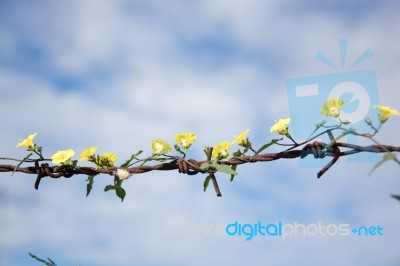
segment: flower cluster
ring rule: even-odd
[[[96,145],[83,150],[80,155],[79,160],[92,162],[99,168],[110,168],[114,166],[112,174],[115,176],[114,184],[106,187],[104,191],[115,190],[117,196],[123,200],[125,193],[121,186],[122,182],[132,176],[135,170],[130,166],[141,163],[139,168],[149,161],[162,161],[176,159],[179,157],[167,155],[172,152],[171,145],[166,141],[162,139],[154,139],[151,143],[152,154],[146,158],[141,159],[136,158],[143,152],[139,151],[119,167],[115,167],[117,156],[115,152],[109,152],[98,155]],[[206,147],[204,150],[207,156],[207,162],[203,164],[199,167],[207,173],[210,168],[214,171],[223,172],[231,175],[231,181],[236,172],[236,165],[228,166],[230,165],[219,161],[230,157],[230,149],[236,144],[244,149],[233,152],[233,156],[240,157],[250,150],[256,155],[273,144],[277,144],[281,139],[274,139],[255,151],[248,137],[250,130],[248,129],[235,136],[231,142],[227,141],[223,141],[212,147]],[[289,133],[289,125],[291,121],[290,117],[279,120],[269,128],[270,133],[275,132],[281,135],[285,136],[293,142],[293,147],[298,147],[317,137],[327,132],[314,136],[312,135],[321,127],[328,128],[329,133],[334,129],[346,129],[341,126],[351,123],[347,121],[340,120],[340,113],[345,103],[341,98],[329,99],[322,105],[320,110],[321,114],[335,118],[340,122],[338,126],[324,126],[325,121],[316,125],[316,128],[307,141],[299,144],[293,139]],[[51,156],[52,163],[75,169],[78,169],[77,160],[72,159],[75,154],[74,149],[68,149],[64,150],[59,150]],[[193,144],[197,140],[197,136],[192,132],[185,132],[176,134],[174,148],[178,152],[185,158],[187,151]],[[27,149],[31,153],[21,161],[21,164],[30,157],[35,152],[39,157],[38,161],[47,160],[42,157],[42,148],[37,145],[34,140],[38,133],[29,134],[27,138],[17,143],[16,148],[23,147]],[[400,115],[399,111],[388,106],[376,105],[372,108],[378,109],[380,123],[379,127],[375,127],[371,119],[367,118],[365,121],[376,133],[385,122],[393,115]],[[93,183],[94,176],[89,176],[88,181],[87,190],[89,195]],[[212,176],[208,176],[205,182],[205,187],[211,177]],[[352,133],[350,129],[344,133]]]
[[[113,167],[117,159],[117,155],[114,153],[105,153],[99,156],[94,155],[98,147],[92,147],[84,150],[80,155],[80,161],[84,161],[87,160],[93,162],[100,167]],[[71,158],[75,155],[75,151],[72,149],[65,150],[59,150],[51,156],[52,163],[57,164],[65,165],[69,165],[72,163]],[[29,151],[36,151],[36,152],[40,151],[40,157],[41,155],[41,148],[36,145],[33,140],[37,133],[35,133],[30,135],[25,139],[18,143],[16,147],[25,147]]]
[[[80,154],[80,161],[87,161],[95,163],[97,167],[112,167],[114,166],[116,161],[117,161],[117,157],[116,153],[112,152],[104,153],[100,155],[95,155],[96,150],[97,152],[97,148],[98,147],[94,146],[93,147],[87,148]]]
[[[217,159],[229,158],[229,151],[232,145],[237,144],[246,149],[252,149],[251,143],[247,137],[249,131],[248,129],[243,131],[234,138],[232,142],[224,141],[219,143],[214,146],[211,156]],[[117,159],[117,155],[113,152],[106,153],[99,155],[94,155],[98,148],[94,146],[85,149],[80,155],[80,161],[87,161],[95,163],[99,167],[113,167]],[[175,141],[176,143],[175,148],[185,155],[187,151],[196,140],[197,136],[191,132],[185,132],[175,135]],[[329,99],[321,106],[321,113],[324,115],[339,118],[341,109],[344,105],[344,101],[339,98],[337,99]],[[71,164],[71,159],[75,154],[74,149],[68,149],[66,150],[59,150],[51,156],[51,159],[54,164],[58,164],[67,165]],[[170,153],[172,150],[171,145],[167,142],[161,139],[154,139],[151,144],[153,154],[152,158]],[[281,135],[286,136],[290,138],[288,125],[291,121],[290,117],[283,119],[279,119],[274,125],[270,127],[270,132],[277,132]],[[19,142],[15,147],[24,147],[29,151],[35,152],[41,156],[41,147],[38,147],[34,142],[37,133],[35,133],[30,135],[25,139]],[[385,123],[391,115],[400,115],[399,111],[388,106],[377,105],[373,107],[380,111],[379,118],[381,123]],[[184,153],[179,148],[183,148]]]
[[[344,105],[344,101],[343,100],[339,98],[340,99],[329,99],[325,102],[321,108],[321,112],[322,114],[327,116],[331,116],[335,118],[339,118],[341,109]],[[379,114],[379,119],[381,124],[385,123],[391,115],[400,115],[399,111],[388,106],[378,105],[376,105],[372,108],[378,109],[380,113]],[[371,120],[367,117],[368,124],[370,124]]]
[[[196,141],[197,137],[194,133],[190,132],[183,132],[185,133],[180,133],[175,136],[175,142],[178,144],[174,147],[179,151],[180,151],[184,154],[185,154],[192,144]],[[167,142],[161,139],[154,139],[151,144],[151,147],[153,151],[153,154],[157,156],[160,155],[164,155],[170,153],[172,150],[171,145]],[[178,145],[179,145],[184,149],[183,153],[180,149]]]

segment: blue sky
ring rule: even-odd
[[[44,147],[44,154],[49,158],[56,150],[72,148],[78,153],[87,147],[97,145],[99,153],[115,151],[120,163],[141,148],[149,155],[151,140],[162,138],[172,143],[176,133],[192,131],[199,137],[187,155],[202,159],[202,149],[233,137],[245,129],[250,129],[249,138],[257,147],[277,136],[268,131],[276,119],[290,116],[285,83],[289,79],[337,72],[314,58],[318,50],[340,66],[339,39],[348,39],[347,62],[353,62],[368,49],[373,50],[373,56],[352,70],[372,69],[376,72],[380,103],[399,108],[399,93],[395,86],[400,83],[399,23],[399,3],[391,1],[220,1],[41,1],[0,1],[0,112],[3,126],[0,132],[0,156],[23,158],[25,151],[15,148],[16,142],[37,131],[36,143]],[[399,265],[400,259],[396,246],[399,235],[400,204],[388,195],[399,192],[398,165],[388,163],[368,177],[372,164],[350,163],[342,159],[320,180],[315,179],[318,169],[299,168],[297,160],[281,160],[269,163],[245,165],[238,168],[239,175],[232,184],[227,176],[217,175],[223,196],[217,199],[213,190],[202,191],[204,176],[187,176],[172,172],[158,172],[134,176],[123,183],[128,195],[122,204],[111,192],[103,193],[103,187],[111,182],[110,176],[97,176],[90,198],[85,198],[86,176],[60,180],[44,179],[38,192],[33,187],[35,176],[1,173],[0,182],[0,265],[34,265],[27,252],[54,259],[60,265],[102,266],[107,265],[204,265],[208,264],[255,265],[270,263],[274,265],[296,265],[302,262],[312,265]],[[264,237],[247,241],[243,238],[193,233],[190,226],[225,225],[235,222],[247,223],[315,223],[384,226],[384,237],[293,237],[286,240]],[[395,117],[386,124],[377,137],[380,142],[398,146],[399,120]]]

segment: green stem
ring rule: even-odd
[[[296,141],[293,139],[289,133],[285,134],[285,136],[289,138],[295,145],[298,145]]]

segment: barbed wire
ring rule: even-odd
[[[313,155],[314,159],[321,159],[327,157],[332,157],[332,160],[327,163],[317,174],[318,179],[331,168],[338,160],[341,157],[363,152],[377,153],[400,152],[400,147],[379,144],[379,145],[362,146],[340,142],[336,142],[328,144],[316,141],[315,142],[307,144],[301,149],[288,149],[284,151],[276,153],[264,153],[251,156],[243,155],[224,160],[218,160],[218,164],[224,164],[230,166],[235,166],[249,163],[268,162],[280,159],[285,159],[304,158],[309,155]],[[14,165],[0,164],[0,172],[18,172],[37,175],[34,187],[38,189],[42,178],[46,177],[57,178],[70,178],[75,175],[80,175],[95,176],[101,174],[115,175],[116,171],[122,167],[72,167],[69,165],[58,165],[52,166],[47,163],[50,159],[39,158],[39,159],[24,160],[24,164],[33,163],[33,166],[20,167],[19,165]],[[153,171],[163,171],[178,170],[179,173],[190,175],[195,175],[199,173],[209,173],[217,196],[221,196],[217,181],[215,177],[216,169],[212,167],[205,169],[200,166],[208,161],[204,160],[198,161],[194,159],[186,159],[182,157],[177,157],[171,156],[167,161],[153,165],[143,165],[124,169],[132,174],[141,174]],[[7,161],[22,161],[18,159],[2,157],[0,160]],[[342,151],[341,149],[347,149]]]

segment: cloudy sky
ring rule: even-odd
[[[399,108],[400,58],[400,5],[395,1],[362,0],[352,1],[293,1],[92,1],[12,1],[2,0],[0,4],[0,113],[2,124],[0,132],[0,157],[24,158],[26,151],[15,148],[16,142],[37,131],[36,143],[43,148],[48,159],[55,151],[72,148],[78,153],[87,147],[97,145],[99,153],[116,152],[121,163],[131,154],[141,149],[149,156],[151,140],[161,138],[172,143],[176,133],[192,131],[199,137],[187,155],[192,158],[203,159],[202,149],[233,137],[245,129],[250,129],[249,138],[257,148],[278,136],[268,131],[276,119],[291,116],[286,83],[288,79],[348,72],[351,64],[369,48],[374,55],[350,70],[357,71],[368,69],[375,71],[380,103]],[[60,265],[102,266],[109,265],[258,265],[262,264],[291,265],[304,261],[311,265],[399,265],[398,250],[400,203],[389,196],[400,192],[398,166],[390,162],[368,176],[373,164],[341,161],[319,180],[315,179],[318,169],[300,167],[297,160],[280,160],[275,162],[240,166],[235,181],[230,184],[228,175],[217,174],[223,197],[217,198],[211,187],[203,193],[203,175],[187,176],[174,172],[157,172],[134,176],[123,184],[128,194],[123,203],[112,193],[102,191],[113,179],[105,175],[96,177],[92,194],[86,199],[86,176],[55,180],[44,178],[38,191],[33,189],[34,175],[0,173],[0,265],[34,265],[28,251],[42,258],[50,257]],[[283,241],[280,237],[260,236],[246,242],[245,237],[220,235],[216,229],[235,222],[242,223],[325,224],[349,224],[350,229],[361,226],[382,226],[384,236],[292,236]],[[399,118],[393,117],[382,129],[377,138],[381,143],[398,145]],[[339,39],[348,39],[346,61],[342,68]],[[339,69],[334,69],[314,58],[319,50]]]

